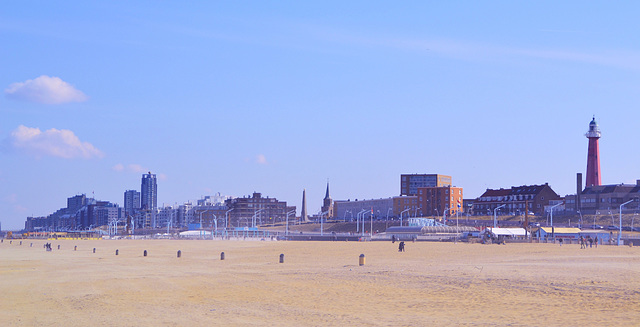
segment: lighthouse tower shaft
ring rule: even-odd
[[[589,125],[589,131],[584,135],[589,139],[588,150],[587,162],[586,181],[586,187],[592,186],[596,186],[601,185],[600,159],[599,150],[599,138],[601,137],[601,133],[599,128],[594,118]]]

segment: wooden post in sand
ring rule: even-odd
[[[117,256],[119,254],[119,250],[117,249],[116,248],[115,255]]]
[[[147,250],[144,250],[143,255],[145,257],[147,257]]]
[[[177,254],[177,258],[180,258],[181,256],[181,250],[178,250]]]
[[[279,263],[284,263],[284,254],[280,254],[279,259]]]
[[[225,260],[225,253],[223,252],[221,252],[220,256],[220,260]]]
[[[361,266],[365,265],[365,255],[363,254],[362,253],[359,257],[359,266]]]

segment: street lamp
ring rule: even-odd
[[[393,210],[391,209],[393,208],[389,207],[387,213],[387,219],[386,219],[388,222],[389,218],[389,212]]]
[[[362,235],[363,237],[365,233],[365,216],[368,211],[368,210],[365,209],[361,217],[362,225],[361,231]]]
[[[296,210],[291,210],[291,211],[287,213],[287,215],[285,235],[288,235],[289,227],[288,228],[289,222],[289,218],[290,214],[295,214],[296,212]]]
[[[256,227],[257,220],[257,216],[261,211],[266,210],[264,208],[262,209],[258,209],[254,211],[254,214],[252,218],[252,227]]]
[[[550,208],[550,224],[552,228],[553,226],[553,210],[554,208],[559,206],[563,204],[562,202],[560,203],[559,203],[555,205]]]
[[[324,212],[320,212],[320,216],[321,228],[321,236],[323,236],[323,220],[322,218],[324,214],[328,213],[328,211]]]
[[[402,226],[402,214],[411,210],[411,208],[407,209],[406,209],[400,213],[400,226]]]
[[[498,227],[497,226],[497,220],[496,216],[497,214],[497,210],[501,208],[506,206],[506,204],[503,204],[499,206],[494,209],[494,228]]]
[[[362,214],[367,210],[365,209],[362,210],[357,213],[356,230],[356,232],[359,232],[360,216]]]
[[[217,234],[217,228],[218,230],[217,223],[217,214],[216,216],[213,212],[212,214],[214,217],[213,221],[215,226],[215,231]],[[212,238],[213,240],[214,229],[212,229]]]
[[[200,222],[199,226],[200,232],[200,236],[202,239],[203,235],[202,230],[203,230],[202,219],[203,212],[204,213],[208,211],[211,211],[211,209],[207,209],[199,213],[200,217]]]
[[[582,215],[580,210],[578,210],[577,213],[579,213],[580,217],[580,221],[579,228],[582,228],[582,224],[583,220]]]
[[[228,213],[234,210],[236,208],[231,208],[231,209],[226,211],[225,214],[225,233],[228,237],[228,226],[229,222],[228,217]]]
[[[621,244],[622,223],[622,210],[623,206],[634,201],[635,200],[630,200],[620,205],[619,220],[619,233],[617,239],[618,246],[622,245]]]

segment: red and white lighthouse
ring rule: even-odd
[[[601,133],[597,123],[594,116],[589,125],[589,131],[585,135],[589,140],[587,161],[586,182],[586,187],[592,186],[596,186],[601,185],[600,160],[599,151],[599,138],[601,137]]]

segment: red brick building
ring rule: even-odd
[[[458,212],[463,212],[463,189],[460,187],[444,186],[442,187],[422,187],[418,188],[418,202],[424,216],[442,216],[446,210],[448,216],[454,215]]]

